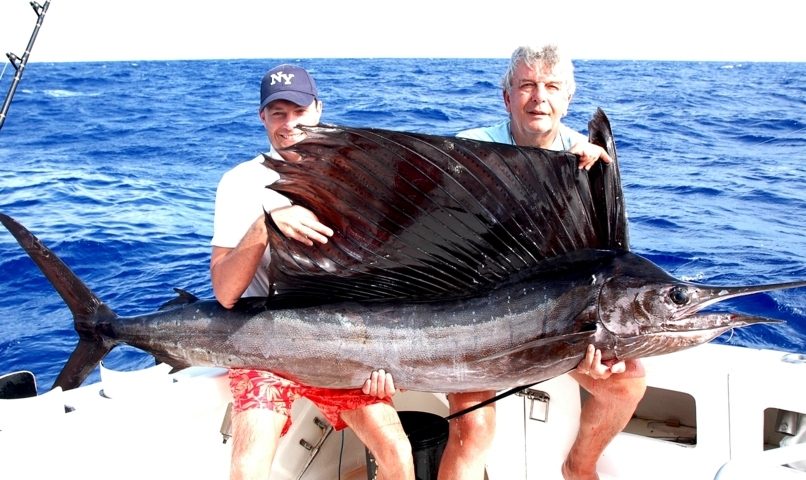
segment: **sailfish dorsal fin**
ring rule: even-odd
[[[292,295],[312,300],[354,299],[363,300],[404,298],[422,300],[469,296],[494,287],[559,255],[585,249],[627,249],[627,228],[617,162],[607,165],[599,162],[589,171],[579,170],[576,156],[566,153],[457,138],[387,130],[329,126],[305,127],[307,138],[290,149],[301,156],[296,162],[266,158],[266,165],[280,173],[280,179],[270,187],[310,210],[335,232],[327,244],[310,247],[286,238],[270,225],[271,265],[274,291],[281,295]],[[607,148],[615,160],[615,148],[607,119],[600,110],[591,124],[592,138]]]

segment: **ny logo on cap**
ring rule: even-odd
[[[277,83],[283,83],[286,85],[291,85],[291,79],[296,75],[292,74],[285,74],[281,71],[271,74],[271,85],[275,85]]]

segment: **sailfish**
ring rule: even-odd
[[[392,374],[399,388],[429,392],[498,390],[531,384],[565,373],[579,364],[589,343],[602,350],[604,359],[626,359],[669,353],[705,343],[733,328],[776,320],[705,309],[720,300],[766,291],[806,286],[806,281],[754,286],[710,286],[679,280],[629,249],[627,214],[611,126],[604,112],[598,109],[589,123],[589,139],[607,150],[613,163],[598,162],[589,170],[579,170],[577,157],[569,153],[418,133],[324,125],[305,127],[306,139],[288,149],[297,154],[294,161],[265,158],[265,164],[280,173],[280,180],[269,186],[313,212],[335,231],[327,243],[310,247],[284,237],[267,216],[271,254],[271,293],[266,297],[242,298],[231,310],[184,292],[169,307],[144,316],[122,317],[99,299],[58,257],[17,221],[0,213],[0,219],[49,279],[73,313],[79,343],[53,385],[67,389],[77,387],[112,348],[125,342],[178,369],[193,365],[266,369],[303,384],[336,388],[359,388],[372,370],[382,368]]]

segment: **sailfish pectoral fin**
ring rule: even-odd
[[[520,344],[508,349],[497,352],[493,355],[485,357],[485,359],[493,359],[501,357],[511,357],[531,350],[538,349],[548,351],[552,351],[554,346],[576,352],[573,346],[582,345],[581,355],[583,355],[588,344],[592,342],[592,332],[588,331],[578,332],[535,339],[526,343]]]

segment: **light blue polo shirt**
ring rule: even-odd
[[[459,132],[456,137],[464,138],[515,145],[510,129],[510,119],[492,126],[470,129]],[[568,150],[577,143],[587,140],[585,136],[560,123],[559,132],[549,150],[561,151]]]

